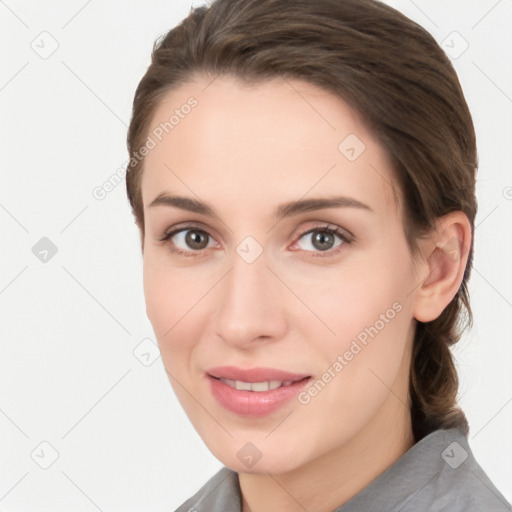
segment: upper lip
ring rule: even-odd
[[[298,381],[310,376],[311,375],[303,374],[293,373],[277,369],[264,367],[259,367],[247,369],[231,366],[224,366],[211,368],[206,372],[211,376],[218,378],[223,378],[231,380],[235,380],[252,383],[256,382],[275,381]]]

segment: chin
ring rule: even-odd
[[[255,474],[253,475],[259,474],[263,475],[268,474],[276,475],[286,473],[295,470],[299,466],[278,460],[268,460],[264,461],[262,457],[253,467],[249,467],[242,463],[238,459],[222,462],[229,468],[238,473]],[[277,459],[281,456],[277,455]],[[226,464],[230,462],[233,464]]]
[[[294,470],[307,462],[302,458],[296,458],[294,454],[278,448],[274,446],[265,448],[258,449],[254,444],[248,442],[246,443],[236,443],[235,446],[223,447],[218,446],[214,447],[208,447],[214,456],[224,465],[237,473],[260,474],[277,474],[286,473]],[[300,453],[299,449],[295,453]]]

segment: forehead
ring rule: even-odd
[[[339,97],[304,80],[277,78],[250,86],[231,76],[219,76],[212,82],[200,79],[184,84],[166,94],[154,113],[148,134],[155,144],[145,158],[142,185],[143,202],[146,207],[155,196],[163,192],[178,192],[211,199],[211,203],[236,201],[261,208],[261,202],[274,203],[301,198],[307,194],[316,196],[335,193],[350,195],[373,205],[378,210],[393,210],[392,178],[386,152],[376,140],[356,112]]]

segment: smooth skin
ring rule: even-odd
[[[414,443],[410,421],[409,375],[412,341],[417,320],[425,322],[437,318],[455,295],[462,281],[471,239],[470,222],[462,212],[453,212],[439,220],[436,230],[420,240],[421,256],[415,258],[408,248],[402,225],[400,199],[396,202],[391,185],[394,180],[385,151],[351,107],[336,96],[302,80],[274,79],[249,87],[233,77],[221,75],[212,82],[202,76],[167,93],[151,121],[153,130],[193,95],[199,103],[146,155],[142,182],[145,222],[143,240],[144,289],[147,315],[153,327],[170,382],[190,420],[212,453],[225,465],[239,473],[244,512],[265,512],[269,510],[330,512],[350,499],[404,454]],[[364,329],[374,325],[396,301],[402,308],[306,405],[294,399],[272,414],[257,418],[244,418],[224,409],[211,395],[206,371],[214,366],[267,367],[311,375],[313,381],[321,377]],[[303,212],[276,221],[274,210],[282,203],[341,195],[368,205],[369,209],[346,206]],[[209,204],[216,217],[164,205],[148,206],[161,193],[183,196]],[[364,151],[352,162],[338,145],[352,133],[365,145]],[[262,457],[250,468],[236,454],[250,441]],[[241,246],[251,251],[260,246],[262,253],[250,264],[236,250],[249,235],[257,242]],[[349,242],[321,230],[327,225],[349,233]],[[159,240],[167,233],[179,228],[188,228],[165,242]]]

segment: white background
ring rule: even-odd
[[[155,339],[145,311],[139,238],[126,197],[124,180],[101,201],[91,193],[127,163],[125,141],[134,91],[148,65],[153,41],[188,15],[191,0],[115,1],[86,0],[35,2],[1,0],[0,5],[0,38],[3,58],[0,66],[1,148],[0,224],[1,228],[0,301],[0,511],[173,511],[222,466],[207,450],[176,401],[159,357],[147,367],[132,353],[144,338]],[[460,402],[471,423],[469,441],[478,461],[504,496],[512,502],[512,336],[511,197],[512,86],[510,71],[512,0],[445,1],[399,0],[389,3],[425,27],[439,41],[452,41],[456,52],[466,39],[469,49],[453,60],[474,118],[479,147],[478,201],[474,270],[470,283],[475,325],[455,350],[461,380]],[[59,251],[45,264],[31,250],[42,237],[48,237]],[[31,46],[50,48],[55,43],[59,48],[46,59],[41,58]],[[59,456],[47,470],[39,466],[51,463],[54,449]]]

